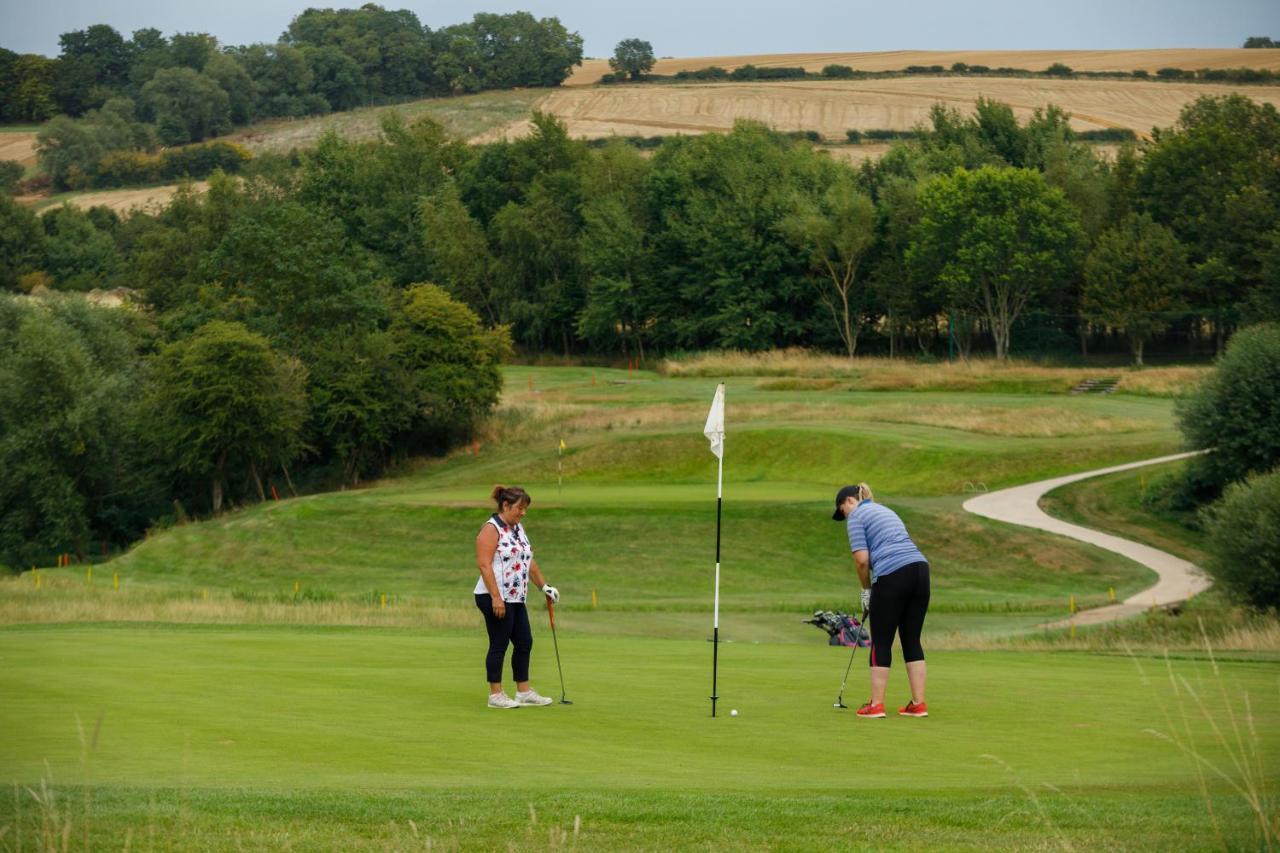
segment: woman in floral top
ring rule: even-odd
[[[533,556],[532,549],[521,522],[532,499],[522,488],[497,486],[491,495],[498,509],[486,522],[476,538],[476,560],[480,578],[474,590],[476,604],[484,616],[489,639],[486,668],[490,691],[488,707],[503,709],[551,704],[552,700],[537,693],[529,685],[529,660],[533,641],[526,602],[530,577],[552,603],[559,600],[558,590],[546,583]],[[512,671],[518,689],[513,700],[502,688],[502,668],[508,645],[513,646]]]

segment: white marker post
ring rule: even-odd
[[[724,419],[725,387],[724,383],[719,383],[704,429],[704,435],[709,439],[711,452],[718,458],[716,535],[715,577],[713,620],[713,688],[711,697],[712,717],[716,717],[718,658],[718,620],[720,573],[720,558],[724,442],[725,434]]]

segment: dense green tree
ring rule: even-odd
[[[1047,186],[1040,174],[1032,170],[983,168],[972,172],[961,168],[951,175],[934,178],[920,190],[921,219],[906,256],[917,274],[934,280],[946,292],[949,307],[982,315],[991,331],[998,360],[1008,356],[1012,328],[1024,311],[1046,293],[1070,281],[1079,265],[1080,227],[1077,215],[1060,191]]]
[[[387,10],[374,4],[366,4],[357,9],[309,9],[295,17],[282,37],[283,42],[294,47],[325,51],[336,50],[356,64],[354,69],[343,68],[339,75],[333,70],[337,62],[330,52],[316,78],[323,79],[325,75],[349,77],[357,81],[361,97],[383,98],[421,95],[428,90],[432,77],[432,55],[430,33],[410,10]],[[345,90],[352,88],[345,80],[339,83]]]
[[[91,184],[99,163],[108,152],[118,150],[140,150],[149,148],[154,140],[149,127],[134,120],[132,102],[123,98],[116,98],[107,102],[101,110],[92,110],[81,119],[71,119],[65,116],[55,117],[37,133],[36,147],[39,165],[58,189],[83,188]]]
[[[4,108],[5,121],[22,122],[40,122],[52,117],[56,113],[57,107],[54,98],[54,84],[57,66],[55,61],[35,54],[22,54],[12,61],[7,78],[0,87],[0,104]]]
[[[627,74],[632,80],[638,80],[652,69],[656,61],[652,45],[647,41],[634,38],[621,40],[616,46],[613,57],[608,62],[614,72]]]
[[[210,60],[219,53],[218,40],[207,33],[176,33],[169,41],[169,51],[174,65],[202,72]]]
[[[231,125],[230,97],[213,78],[187,67],[176,67],[158,71],[142,89],[143,101],[155,122],[160,140],[169,145],[178,145],[198,141],[227,132]]]
[[[309,365],[310,432],[317,449],[336,458],[341,465],[345,482],[358,486],[362,476],[381,467],[386,453],[394,448],[398,439],[413,424],[415,389],[410,384],[410,374],[401,363],[394,337],[385,331],[366,334],[343,334],[332,337],[315,355]]]
[[[1263,324],[1244,329],[1233,337],[1209,378],[1177,407],[1180,427],[1189,447],[1213,451],[1195,459],[1191,466],[1190,479],[1201,491],[1202,496],[1215,497],[1227,484],[1242,481],[1252,474],[1266,473],[1280,465],[1280,324]]]
[[[112,96],[119,93],[128,80],[130,52],[127,42],[114,28],[104,24],[97,24],[87,28],[62,34],[59,39],[62,48],[57,65],[53,89],[53,96],[60,109],[71,116],[78,116],[105,103]]]
[[[271,336],[279,348],[298,353],[309,352],[335,330],[370,331],[384,315],[384,298],[371,270],[369,259],[348,241],[341,226],[315,210],[295,201],[267,201],[247,205],[236,213],[215,249],[206,257],[202,279],[220,284],[229,298],[246,300],[247,321],[256,329]]]
[[[1204,269],[1200,279],[1206,285],[1191,293],[1192,304],[1214,324],[1220,349],[1226,333],[1239,319],[1239,308],[1247,303],[1249,293],[1260,284],[1259,252],[1264,248],[1266,236],[1280,218],[1280,169],[1276,166],[1274,152],[1280,149],[1280,114],[1272,104],[1258,103],[1240,93],[1221,97],[1203,97],[1184,108],[1174,128],[1156,130],[1153,144],[1143,157],[1136,182],[1141,208],[1159,222],[1170,227],[1188,249],[1192,263]]]
[[[148,400],[156,441],[170,452],[175,469],[206,480],[210,490],[210,508],[217,515],[222,509],[228,473],[243,470],[252,478],[259,500],[265,499],[261,474],[293,460],[302,452],[301,432],[306,412],[305,371],[297,360],[274,353],[267,340],[238,324],[215,321],[200,328],[191,337],[164,347],[153,362],[154,376]]]
[[[469,434],[477,422],[492,411],[497,402],[502,383],[499,366],[511,353],[511,343],[506,327],[485,330],[474,312],[449,297],[443,289],[433,284],[415,284],[406,289],[389,331],[406,376],[414,418],[400,445],[405,451],[436,451]]]
[[[829,309],[848,357],[853,359],[861,329],[861,318],[868,306],[868,278],[862,266],[875,237],[875,208],[870,198],[858,191],[854,173],[849,169],[836,167],[819,196],[798,198],[795,212],[783,220],[783,229],[796,245],[808,254],[821,302]]]
[[[96,228],[88,213],[68,204],[48,212],[41,217],[46,236],[44,270],[50,274],[59,289],[78,291],[113,287],[123,268],[123,263],[112,235]]]
[[[45,233],[35,213],[16,202],[9,194],[0,194],[0,290],[17,290],[22,276],[45,266]]]
[[[649,163],[632,147],[615,141],[583,165],[582,180],[584,202],[580,252],[587,277],[585,301],[578,319],[578,334],[598,349],[613,350],[620,347],[625,357],[634,351],[642,360],[656,324],[655,261],[652,243],[652,217],[646,205],[646,183],[650,173]]]
[[[316,92],[325,98],[331,109],[338,110],[348,110],[365,102],[368,97],[364,76],[357,62],[337,47],[328,46],[316,48],[303,48],[302,52],[312,72]]]
[[[253,82],[258,98],[253,111],[254,116],[297,117],[328,110],[328,102],[314,92],[314,75],[304,55],[299,49],[286,45],[270,45],[257,44],[230,49],[229,53],[239,60]]]
[[[569,33],[557,18],[536,19],[526,11],[508,14],[477,13],[471,22],[456,28],[478,48],[481,58],[480,77],[485,88],[509,88],[515,86],[556,86],[563,82],[582,59],[582,37],[576,33]]]
[[[1230,485],[1221,499],[1204,512],[1204,526],[1208,534],[1208,549],[1211,556],[1207,567],[1213,578],[1224,586],[1233,597],[1257,608],[1280,608],[1280,468],[1269,473],[1252,475],[1247,481]]]
[[[718,347],[757,350],[815,341],[815,330],[828,328],[815,308],[806,255],[786,239],[780,225],[792,210],[795,192],[815,194],[822,185],[829,160],[752,122],[739,122],[728,136],[710,135],[667,142],[655,155],[647,205],[660,213],[653,240],[662,301],[657,314],[663,319],[660,344],[672,347]]]
[[[1187,265],[1184,249],[1170,230],[1154,222],[1148,215],[1136,215],[1122,221],[1118,226],[1103,233],[1085,265],[1086,282],[1083,293],[1082,311],[1089,320],[1121,330],[1128,337],[1135,364],[1141,367],[1145,342],[1152,336],[1166,330],[1183,306],[1182,295],[1186,289],[1190,271]]]
[[[245,124],[253,120],[258,96],[255,85],[241,62],[234,55],[220,52],[209,58],[204,67],[203,74],[216,83],[228,96],[229,119],[233,125]]]
[[[463,204],[453,181],[448,181],[423,201],[421,212],[427,258],[435,279],[443,283],[452,296],[465,304],[492,325],[498,323],[498,296],[494,291],[499,268],[490,250],[485,232]]]
[[[55,552],[72,551],[84,555],[101,539],[121,543],[140,535],[159,502],[152,469],[143,451],[143,431],[136,405],[141,385],[139,353],[141,338],[131,325],[138,319],[126,312],[92,308],[79,298],[54,295],[40,299],[0,297],[0,401],[0,563],[16,568],[48,563]]]

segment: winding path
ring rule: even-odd
[[[1127,539],[1069,523],[1049,516],[1039,508],[1039,499],[1048,492],[1061,486],[1081,480],[1186,458],[1197,454],[1193,452],[1160,457],[1046,480],[984,494],[970,499],[962,505],[966,511],[988,518],[1054,533],[1101,547],[1134,560],[1156,572],[1159,580],[1155,585],[1131,596],[1122,603],[1081,611],[1073,619],[1077,625],[1097,624],[1140,613],[1151,607],[1184,601],[1197,593],[1207,589],[1211,582],[1197,566],[1163,551]],[[1065,627],[1072,620],[1059,620],[1044,627]]]

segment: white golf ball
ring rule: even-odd
[[[732,709],[730,713],[732,714],[730,715],[735,717],[738,715],[738,711],[736,709]]]

